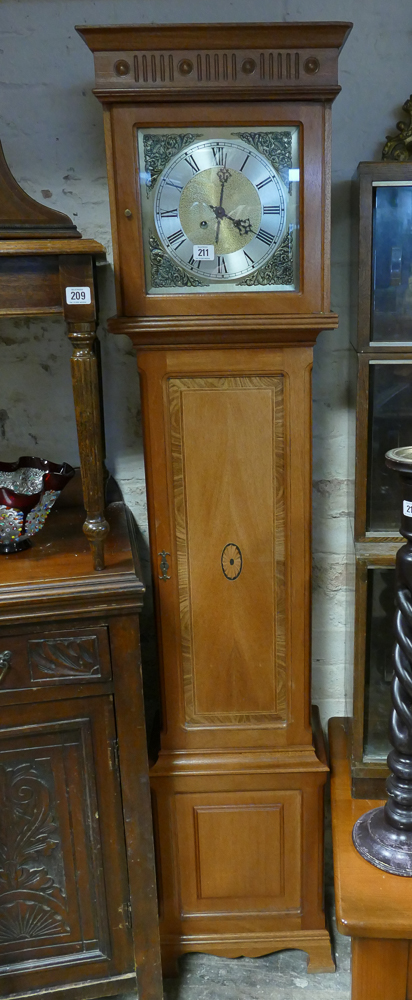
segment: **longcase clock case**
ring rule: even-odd
[[[311,379],[312,347],[319,330],[338,326],[329,304],[330,104],[339,91],[336,62],[350,24],[304,24],[78,28],[95,56],[97,95],[104,105],[117,289],[117,317],[110,321],[113,333],[127,333],[136,345],[141,384],[152,561],[162,679],[163,725],[160,756],[152,771],[163,962],[166,973],[173,971],[178,956],[185,950],[251,956],[294,947],[308,951],[311,971],[333,969],[323,910],[323,789],[328,771],[318,721],[312,728],[310,700],[310,615]],[[145,185],[148,190],[186,135],[217,135],[229,128],[237,131],[281,176],[287,193],[299,179],[298,209],[268,265],[226,290],[191,279],[189,265],[180,269],[147,218]],[[149,172],[139,159],[139,136],[157,131],[171,140]],[[267,133],[298,135],[298,166],[287,159],[287,141],[268,144]],[[289,253],[296,277],[293,287],[280,277],[280,261]],[[162,265],[163,285],[152,290]]]

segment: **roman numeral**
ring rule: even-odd
[[[191,154],[186,157],[185,156],[185,161],[191,168],[194,173],[195,173],[199,172],[199,168],[193,156]]]
[[[177,218],[178,216],[178,209],[176,208],[174,209],[165,211],[161,211],[160,214],[161,218]]]
[[[197,268],[199,269],[201,265],[201,260],[195,261],[193,256],[192,254],[188,262],[189,266],[193,267],[196,263]]]
[[[263,242],[264,243],[269,246],[273,241],[274,237],[273,235],[269,233],[262,229],[260,229],[258,233],[256,238]]]
[[[274,206],[276,205],[272,206],[268,205],[270,206],[263,206],[263,214],[280,215],[280,205]]]
[[[269,175],[256,185],[257,189],[260,190],[265,186],[270,183],[272,182],[272,177]]]
[[[240,166],[240,171],[244,171],[243,170],[247,162],[250,157],[250,153],[249,155],[248,153],[243,162],[241,168]]]
[[[219,275],[222,275],[227,274],[227,269],[225,261],[224,256],[217,255],[217,270]]]
[[[254,265],[254,263],[255,263],[253,259],[247,252],[243,250],[244,255],[250,263],[250,264]]]
[[[180,191],[184,190],[183,189],[183,186],[178,183],[178,182],[171,179],[167,179],[165,183],[166,183],[166,185],[170,186]]]
[[[226,166],[227,160],[227,152],[225,152],[223,147],[212,147],[212,150],[216,165],[219,166]]]
[[[182,229],[180,229],[168,237],[169,243],[176,249],[181,246],[184,241],[185,241],[186,237]]]

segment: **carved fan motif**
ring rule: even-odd
[[[47,937],[57,934],[67,933],[69,929],[62,916],[49,907],[32,901],[20,900],[0,907],[0,943]]]

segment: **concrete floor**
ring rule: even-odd
[[[165,1000],[350,1000],[350,939],[341,936],[333,927],[333,935],[337,970],[335,974],[307,974],[307,955],[298,951],[287,951],[255,959],[222,959],[207,955],[191,954],[184,956],[180,961],[180,974],[178,978],[165,980]]]

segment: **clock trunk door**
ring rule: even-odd
[[[292,616],[285,583],[290,570],[291,544],[289,503],[291,462],[289,425],[291,397],[298,403],[298,383],[305,369],[296,370],[296,351],[272,352],[272,370],[257,364],[253,352],[239,351],[224,375],[224,352],[203,352],[188,359],[171,353],[140,356],[140,363],[149,378],[151,406],[146,413],[147,474],[157,478],[151,515],[156,537],[155,575],[164,670],[168,729],[185,728],[184,746],[198,746],[207,729],[209,745],[236,745],[240,738],[244,745],[284,745],[292,710],[289,686]],[[296,659],[296,667],[303,666],[301,650]],[[143,381],[143,396],[146,409],[146,377]],[[302,577],[297,565],[296,582]],[[163,504],[169,499],[169,513]]]

